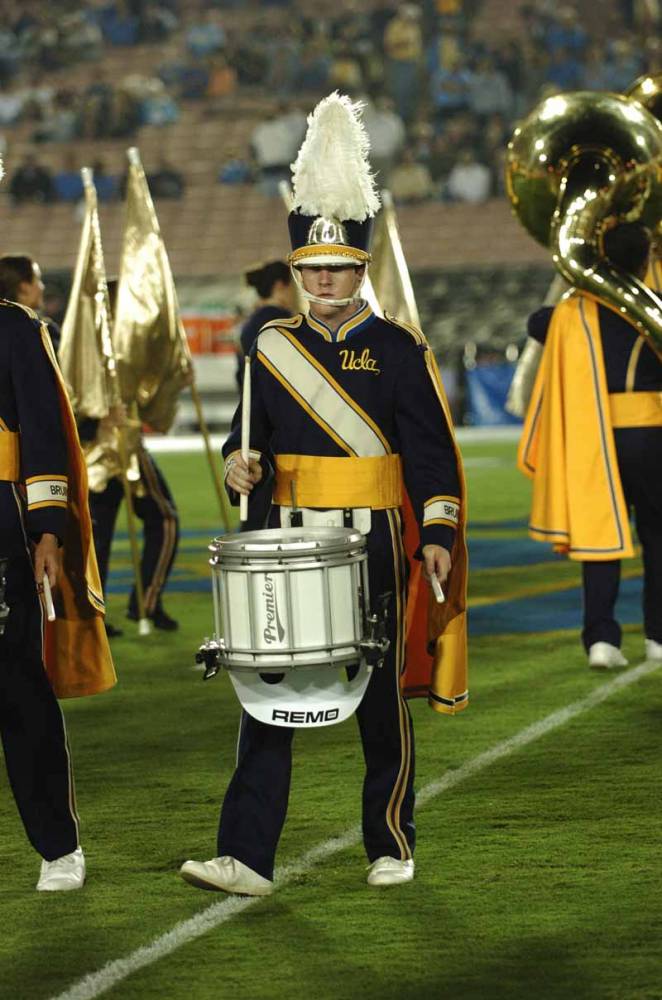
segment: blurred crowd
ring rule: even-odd
[[[487,0],[422,0],[418,3],[342,0],[333,5],[301,0],[79,0],[22,0],[21,4],[0,0],[0,128],[10,142],[12,126],[27,126],[35,151],[17,167],[10,185],[13,200],[73,200],[80,195],[76,163],[68,157],[58,171],[39,163],[38,146],[81,139],[133,139],[145,125],[167,128],[194,102],[209,116],[232,114],[234,102],[243,95],[262,96],[266,113],[255,125],[249,145],[220,154],[217,180],[224,184],[257,184],[268,195],[277,193],[279,180],[286,178],[305,130],[305,114],[317,98],[335,88],[365,101],[364,117],[380,182],[401,204],[434,199],[479,203],[503,192],[503,153],[515,122],[545,93],[581,89],[624,91],[641,72],[661,70],[660,0],[617,0],[600,4],[600,18],[585,19],[590,4],[533,0],[514,7],[515,18],[492,36],[475,30]],[[155,69],[113,77],[104,59],[113,49],[153,45],[160,56]],[[164,161],[154,168],[158,197],[181,197],[186,185],[185,167]],[[106,175],[100,163],[100,197],[110,199],[121,194],[122,178]],[[75,65],[79,82],[68,86],[66,70]]]

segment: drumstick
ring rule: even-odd
[[[249,459],[250,437],[250,405],[251,401],[250,370],[250,358],[246,356],[244,368],[242,400],[241,425],[241,456],[248,468]],[[240,521],[242,524],[246,522],[248,517],[248,495],[240,494]]]
[[[437,603],[442,603],[446,600],[442,589],[436,574],[432,574],[430,580],[432,587]]]
[[[46,608],[47,620],[50,621],[54,621],[56,617],[51,588],[47,574],[45,572],[43,579],[43,586],[44,600]]]

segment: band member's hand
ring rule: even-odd
[[[448,550],[439,545],[429,544],[423,547],[422,552],[424,563],[424,575],[428,581],[435,574],[439,582],[443,586],[445,583],[451,568],[451,557]]]
[[[44,573],[47,575],[51,588],[55,587],[60,571],[60,554],[58,538],[54,534],[44,533],[34,548],[34,571],[38,589],[42,589]]]
[[[226,482],[229,487],[240,494],[248,495],[256,484],[262,479],[262,468],[259,461],[251,457],[247,466],[241,455],[235,455],[231,463],[227,473]]]

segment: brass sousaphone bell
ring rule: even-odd
[[[552,96],[542,101],[516,129],[507,150],[506,171],[507,191],[517,217],[534,238],[552,251],[554,265],[570,284],[593,294],[627,316],[649,339],[657,354],[662,357],[662,302],[636,277],[607,261],[602,250],[602,235],[619,223],[639,221],[658,233],[662,217],[662,123],[636,99],[609,93],[576,92]]]

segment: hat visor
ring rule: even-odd
[[[288,258],[289,263],[294,267],[309,266],[360,266],[370,262],[372,256],[364,250],[341,244],[321,244],[317,245],[306,245],[292,251]]]

